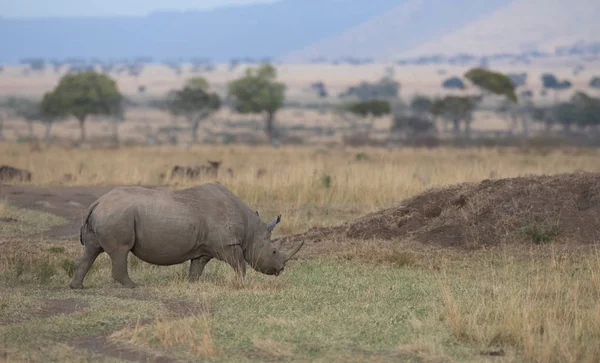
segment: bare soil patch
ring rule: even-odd
[[[88,337],[79,338],[70,342],[70,345],[77,348],[86,350],[90,352],[113,358],[134,362],[170,363],[177,361],[170,358],[162,356],[156,356],[141,349],[132,349],[110,342],[105,336],[92,336]]]
[[[398,206],[373,213],[339,226],[324,228],[313,228],[305,233],[282,238],[283,242],[292,242],[303,239],[311,244],[338,238],[391,240],[410,239],[426,245],[449,247],[471,248],[516,243],[542,244],[552,242],[590,245],[600,242],[600,173],[580,172],[546,176],[535,176],[483,181],[479,183],[465,183],[446,188],[433,189],[404,201]]]
[[[70,298],[68,299],[49,299],[40,301],[40,309],[31,313],[24,317],[4,319],[0,319],[0,325],[5,324],[23,323],[23,322],[35,319],[42,319],[58,315],[68,315],[87,308],[91,305],[87,303]]]

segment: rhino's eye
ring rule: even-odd
[[[273,250],[273,254],[276,254],[276,250]]]

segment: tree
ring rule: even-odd
[[[442,87],[448,89],[464,89],[465,87],[464,82],[458,77],[451,77],[447,79],[442,83]]]
[[[228,95],[232,103],[234,109],[238,112],[245,114],[266,114],[265,125],[265,131],[271,144],[275,144],[276,138],[276,133],[274,125],[274,121],[275,113],[283,106],[286,88],[284,84],[276,81],[276,70],[271,64],[265,64],[256,69],[247,69],[245,75],[240,78],[233,81],[228,85]]]
[[[361,101],[350,103],[346,105],[346,109],[350,112],[356,115],[363,117],[373,116],[374,117],[380,117],[386,115],[390,113],[390,105],[388,101],[382,100],[372,100],[368,101]]]
[[[507,102],[502,105],[500,110],[506,112],[510,115],[509,122],[509,129],[512,132],[516,125],[519,112],[519,101],[515,89],[526,82],[526,73],[508,75],[480,68],[474,68],[465,74],[465,77],[470,80],[473,84],[486,92],[499,96],[504,96]],[[523,136],[527,138],[528,122],[528,118],[520,118],[523,125]]]
[[[328,97],[328,93],[325,85],[322,81],[318,81],[311,84],[311,89],[315,91],[317,94],[319,98],[326,98]]]
[[[111,122],[113,134],[113,140],[118,147],[120,143],[119,130],[119,125],[125,122],[125,102],[121,102],[113,112],[109,116]]]
[[[115,81],[106,75],[92,71],[87,71],[82,73],[68,74],[62,77],[59,83],[53,92],[54,94],[50,99],[50,103],[59,105],[63,108],[64,113],[73,115],[79,122],[81,135],[80,139],[82,143],[86,140],[85,126],[85,122],[88,116],[93,115],[113,115],[121,108],[122,98]]]
[[[30,69],[34,71],[40,71],[40,72],[44,70],[46,64],[44,59],[42,58],[28,58],[20,60],[20,63],[23,64],[29,65]]]
[[[33,141],[35,138],[33,131],[34,122],[41,120],[39,104],[35,102],[28,99],[22,98],[13,98],[8,102],[16,115],[22,118],[27,122],[28,128],[28,135],[29,141]]]
[[[600,124],[600,99],[588,96],[585,92],[578,92],[567,102],[562,102],[546,108],[533,108],[532,117],[537,121],[545,123],[547,131],[555,124],[561,124],[565,134],[571,134],[574,125],[582,132],[591,128],[598,135]]]
[[[39,106],[39,115],[41,120],[44,124],[46,128],[45,131],[45,141],[49,141],[51,136],[51,129],[53,124],[56,120],[64,118],[66,115],[66,108],[61,102],[63,101],[53,92],[46,92],[43,97],[41,102]]]
[[[392,99],[397,98],[400,87],[399,83],[389,77],[384,77],[375,83],[361,82],[359,85],[350,87],[339,95],[339,97],[355,97],[362,101],[377,99]]]
[[[194,77],[187,81],[183,89],[170,92],[167,102],[169,112],[174,115],[183,115],[191,125],[193,141],[196,143],[198,142],[198,131],[200,122],[211,114],[217,111],[221,106],[221,101],[219,96],[215,93],[209,92],[209,84],[203,77]]]
[[[407,137],[409,137],[426,134],[435,129],[435,124],[429,115],[432,108],[433,101],[427,97],[417,95],[412,100],[409,106],[411,112],[409,113],[405,112],[406,108],[397,103],[393,110],[392,132],[406,132]]]
[[[600,99],[588,96],[585,92],[578,92],[572,97],[571,101],[575,107],[575,123],[577,127],[583,130],[589,127],[596,128],[600,125]]]
[[[576,107],[573,103],[569,102],[564,102],[558,104],[554,106],[553,111],[553,117],[555,118],[556,122],[562,125],[565,133],[570,135],[572,125],[574,125],[576,121],[577,113]]]
[[[471,98],[464,96],[446,96],[445,98],[434,101],[430,111],[433,115],[440,116],[452,122],[454,126],[455,137],[460,136],[460,123],[465,121],[465,134],[466,138],[470,138],[471,132],[472,113],[475,105],[473,100]]]
[[[554,90],[555,102],[558,102],[558,94],[560,91],[568,89],[572,87],[572,83],[568,80],[559,81],[555,76],[549,73],[544,73],[546,74],[542,74],[541,78],[544,89],[550,89]]]
[[[351,142],[355,142],[360,139],[364,140],[368,139],[370,133],[373,128],[376,117],[380,117],[390,114],[391,110],[390,103],[386,100],[382,100],[372,99],[374,100],[362,101],[357,101],[344,104],[338,109],[343,113],[347,112],[367,122],[361,126],[367,130],[363,131],[356,131],[358,125],[355,118],[350,118],[351,126],[351,134],[349,138],[355,141]]]
[[[424,96],[415,96],[411,102],[410,106],[411,108],[417,115],[418,116],[423,118],[427,116],[428,115],[432,107],[433,103],[430,99]]]
[[[523,72],[524,73],[512,73],[507,75],[515,88],[518,88],[527,84],[527,73]]]
[[[496,95],[505,96],[510,101],[517,104],[517,97],[515,91],[515,86],[509,77],[500,73],[481,68],[473,68],[464,75],[468,79],[476,86],[486,91]]]

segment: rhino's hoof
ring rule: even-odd
[[[83,289],[83,284],[78,284],[73,283],[69,284],[69,286],[71,289]]]

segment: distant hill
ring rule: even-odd
[[[453,55],[461,53],[469,53],[477,56],[506,53],[518,54],[535,52],[550,53],[596,47],[600,50],[600,2],[584,0],[513,0],[511,3],[479,18],[456,31],[447,34],[415,47],[403,55],[425,55],[430,54]]]
[[[440,0],[408,0],[387,12],[376,16],[355,27],[287,54],[284,59],[288,61],[302,61],[317,57],[332,59],[344,57],[371,57],[382,60],[392,60],[436,55],[449,57],[464,54],[481,57],[490,55],[539,53],[562,54],[592,52],[600,53],[600,2],[584,0],[461,0],[454,1]]]
[[[335,35],[318,41],[304,48],[288,53],[283,57],[284,61],[297,62],[305,61],[313,58],[324,57],[328,59],[336,59],[344,57],[372,57],[378,59],[391,60],[395,59],[404,52],[425,42],[440,38],[446,34],[457,30],[474,21],[493,12],[509,3],[510,0],[409,0],[403,2],[386,12],[371,18],[357,26]]]
[[[146,17],[125,17],[0,19],[0,62],[6,63],[29,57],[121,59],[143,56],[159,60],[198,57],[221,62],[236,58],[251,58],[257,60],[271,57],[288,62],[303,62],[319,59],[328,61],[351,58],[391,61],[403,58],[438,55],[447,56],[466,54],[478,56],[540,52],[600,52],[600,1],[580,0],[301,0],[283,0],[275,3],[238,6],[206,11],[154,13]]]
[[[355,26],[374,16],[386,12],[398,4],[397,0],[284,0],[276,3],[229,7],[206,11],[154,13],[146,17],[98,17],[26,18],[20,19],[0,18],[0,62],[15,62],[22,58],[33,57],[55,58],[62,59],[71,57],[90,58],[126,58],[145,56],[160,59],[182,57],[203,57],[218,61],[226,61],[233,57],[261,58],[279,56]]]

